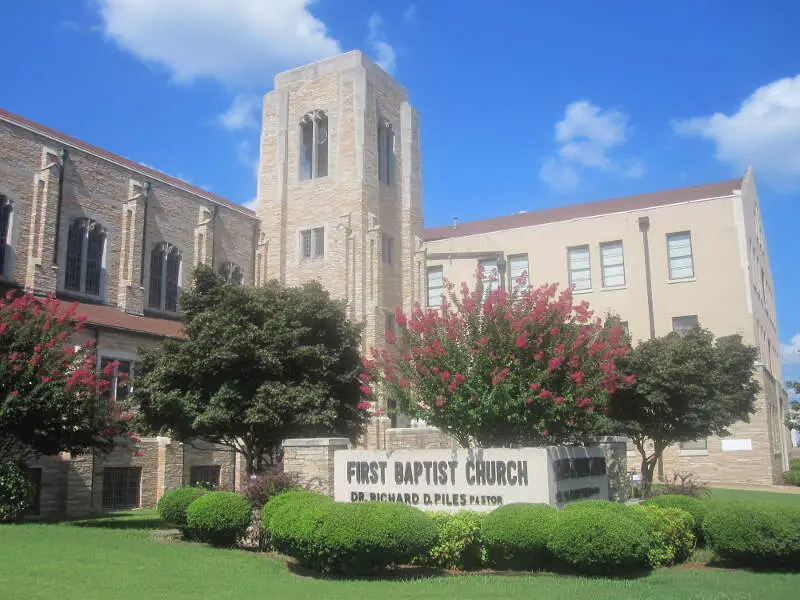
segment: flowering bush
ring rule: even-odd
[[[439,310],[415,308],[409,316],[396,309],[399,339],[387,331],[387,350],[372,350],[371,358],[365,359],[366,373],[362,374],[363,390],[368,391],[373,381],[383,382],[385,395],[397,401],[399,409],[451,433],[463,446],[545,445],[576,442],[595,429],[609,396],[619,385],[631,385],[634,376],[620,377],[614,361],[629,352],[620,325],[605,327],[584,302],[574,305],[571,288],[558,293],[556,285],[545,285],[510,294],[501,288],[484,295],[479,272],[477,288],[471,291],[465,283],[457,296],[452,282],[446,282],[447,293]]]
[[[81,331],[85,318],[76,316],[76,304],[66,307],[53,297],[42,299],[27,293],[21,294],[10,291],[0,302],[0,461],[5,457],[21,458],[27,454],[53,454],[63,451],[78,453],[91,448],[107,450],[122,436],[136,440],[128,425],[131,418],[126,406],[114,405],[108,393],[116,363],[110,363],[100,372],[96,367],[96,357],[93,351],[94,339],[76,347],[73,338],[75,333]]]

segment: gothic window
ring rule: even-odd
[[[390,122],[385,119],[380,119],[378,127],[378,165],[379,181],[389,186],[393,186],[395,182],[395,137],[393,128]]]
[[[66,290],[97,296],[100,296],[103,264],[103,258],[106,235],[104,229],[93,220],[86,218],[78,218],[73,221],[68,229],[66,265],[64,286]]]
[[[11,249],[10,241],[11,235],[11,222],[12,206],[10,200],[4,195],[0,195],[0,277],[5,277],[9,275],[8,271],[10,267],[9,263],[10,259]]]
[[[243,272],[239,266],[232,262],[226,262],[220,267],[219,272],[220,274],[226,282],[236,285],[241,285],[243,282]]]
[[[177,312],[180,283],[181,255],[177,248],[165,242],[161,242],[155,246],[151,252],[149,292],[148,306],[153,309],[168,312]]]
[[[305,115],[300,124],[300,140],[301,144],[300,169],[300,180],[306,180],[324,177],[328,176],[328,145],[329,131],[327,114],[319,109]]]

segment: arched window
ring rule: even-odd
[[[70,225],[68,230],[65,278],[64,286],[66,290],[97,296],[100,296],[103,265],[103,258],[106,234],[104,229],[96,222],[87,218],[77,218]]]
[[[328,176],[328,118],[325,112],[320,110],[315,110],[305,115],[300,122],[300,144],[301,148],[300,159],[300,180],[306,180]]]
[[[390,122],[386,118],[379,119],[378,130],[378,165],[379,181],[389,186],[393,186],[395,182],[395,136],[393,128]]]
[[[151,252],[148,307],[153,309],[168,312],[177,312],[180,282],[181,255],[177,248],[165,242],[161,242],[155,246]]]
[[[226,262],[220,267],[219,272],[226,282],[236,285],[241,285],[243,282],[243,272],[239,266],[232,262]]]
[[[8,277],[10,268],[9,262],[11,253],[11,217],[13,208],[9,199],[4,195],[0,195],[0,277]]]

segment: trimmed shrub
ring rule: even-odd
[[[318,570],[323,570],[323,563],[319,553],[318,530],[334,503],[329,497],[311,492],[301,491],[291,491],[280,495],[266,504],[262,512],[262,523],[268,528],[265,536],[274,548],[283,553],[294,558],[302,566]]]
[[[251,522],[252,509],[246,499],[234,492],[208,492],[191,503],[187,509],[187,528],[192,537],[200,541],[214,545],[227,547],[234,546],[239,538],[245,534]]]
[[[461,511],[457,513],[449,513],[443,512],[429,514],[438,527],[438,540],[428,553],[417,559],[413,562],[423,565],[448,569],[469,570],[480,568],[483,561],[483,552],[481,534],[481,525],[484,514],[473,511]]]
[[[755,567],[769,567],[788,566],[794,568],[800,567],[800,507],[782,505],[769,502],[733,501],[716,503],[704,518],[703,527],[708,546],[712,548],[718,557],[738,566]]]
[[[381,572],[391,566],[410,563],[414,557],[427,552],[437,543],[438,535],[436,523],[426,514],[416,508],[398,503],[361,502],[357,503],[335,503],[331,505],[317,532],[316,541],[323,572],[341,573],[347,575],[367,575]]]
[[[261,526],[264,537],[264,544],[271,544],[271,535],[270,522],[274,514],[280,509],[289,504],[297,503],[303,505],[316,502],[331,503],[332,501],[329,497],[318,493],[301,489],[284,492],[275,496],[264,505],[261,512]]]
[[[692,533],[694,534],[697,545],[702,546],[705,542],[702,525],[705,516],[710,506],[710,501],[702,501],[688,496],[664,494],[652,497],[644,501],[645,505],[657,506],[663,508],[677,508],[687,512],[693,517]]]
[[[571,503],[562,512],[548,540],[548,548],[553,555],[557,567],[583,574],[596,575],[620,575],[652,568],[650,558],[651,536],[648,521],[645,515],[628,506],[594,501]]]
[[[792,459],[790,462],[790,470],[795,471],[800,471],[800,459]]]
[[[263,507],[270,499],[284,492],[298,487],[295,479],[291,476],[283,471],[283,465],[279,464],[269,468],[262,473],[251,478],[240,492],[248,501],[253,508],[256,509]]]
[[[24,514],[28,507],[30,488],[25,466],[15,461],[0,462],[0,522],[11,522],[20,519]]]
[[[783,478],[785,483],[791,485],[796,486],[800,486],[800,470],[794,469],[794,466],[792,469],[783,473]]]
[[[668,566],[683,562],[689,557],[694,546],[695,538],[693,533],[694,519],[688,512],[678,508],[662,508],[655,505],[640,505],[632,507],[646,516],[649,525],[651,536],[651,547],[649,552],[651,567]]]
[[[187,509],[196,499],[209,492],[203,488],[185,487],[170,490],[164,493],[159,500],[157,506],[158,513],[165,522],[175,526],[182,530],[186,530],[187,520]]]
[[[482,536],[486,549],[487,563],[495,568],[522,570],[535,570],[544,568],[549,565],[551,556],[547,546],[548,540],[560,516],[558,510],[548,505],[519,503],[501,506],[485,516],[482,525]]]

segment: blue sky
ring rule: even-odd
[[[427,226],[553,206],[742,176],[748,163],[754,165],[774,277],[785,375],[800,379],[800,327],[797,232],[800,225],[800,37],[800,3],[771,0],[759,3],[730,0],[664,3],[582,0],[568,2],[397,0],[41,0],[0,3],[2,107],[240,202],[254,200],[260,95],[269,91],[274,73],[344,50],[361,48],[404,83],[421,115],[425,216]]]

